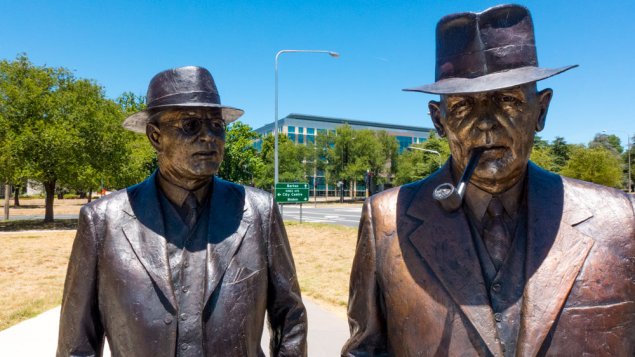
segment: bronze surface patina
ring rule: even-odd
[[[430,115],[439,134],[448,138],[452,156],[441,169],[424,179],[370,197],[364,205],[352,272],[348,313],[351,336],[342,351],[342,356],[520,356],[553,355],[635,356],[635,222],[633,197],[614,189],[563,177],[539,168],[529,161],[534,135],[543,129],[553,90],[537,90],[536,82],[574,67],[551,69],[538,67],[531,16],[526,8],[516,5],[500,5],[478,13],[462,13],[445,16],[437,25],[436,82],[409,90],[440,94],[440,101],[429,102]],[[452,190],[472,158],[478,162],[462,196],[453,197],[456,205],[432,198]]]
[[[260,344],[266,311],[272,336],[270,347],[272,356],[306,356],[307,322],[291,253],[281,216],[270,194],[214,177],[223,159],[226,125],[241,115],[241,110],[221,105],[213,78],[206,69],[199,67],[183,67],[158,73],[150,82],[147,98],[148,108],[127,118],[124,127],[146,135],[157,152],[159,169],[144,182],[109,195],[83,207],[80,214],[79,225],[69,264],[63,297],[57,356],[101,356],[106,336],[113,356],[263,356]]]

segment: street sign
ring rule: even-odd
[[[275,187],[275,201],[278,203],[301,203],[309,201],[309,183],[277,183]]]

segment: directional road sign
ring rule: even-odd
[[[301,203],[309,201],[309,183],[277,183],[275,187],[275,199],[277,203]]]

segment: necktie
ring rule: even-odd
[[[194,194],[190,193],[187,197],[184,204],[184,208],[185,208],[187,213],[186,216],[185,221],[189,228],[192,228],[195,224],[197,219],[198,213],[198,202]]]
[[[487,250],[497,271],[503,263],[506,257],[511,244],[511,240],[509,232],[504,221],[504,208],[501,201],[496,197],[492,197],[492,198],[487,209],[487,215],[484,226],[484,230],[483,239]]]

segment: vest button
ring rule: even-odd
[[[500,292],[501,288],[501,284],[500,283],[496,283],[492,285],[492,291],[496,292],[496,293]]]
[[[166,314],[163,320],[165,324],[169,325],[170,324],[172,323],[173,319],[172,315],[168,314]]]
[[[502,320],[502,314],[500,313],[496,313],[495,312],[494,317],[497,322],[501,322]]]

